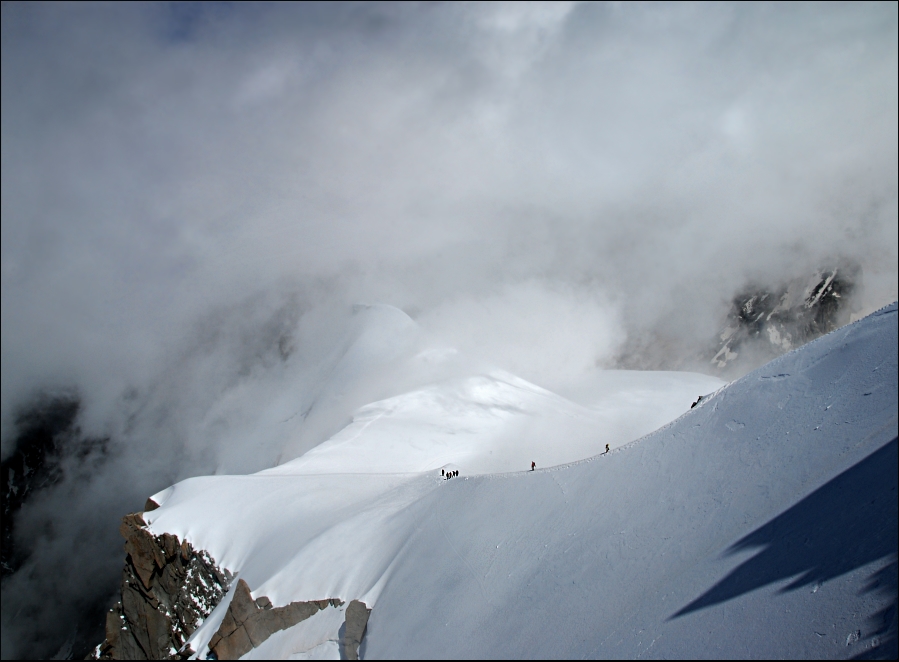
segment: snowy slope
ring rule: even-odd
[[[357,412],[352,423],[328,440],[294,461],[258,475],[333,473],[385,473],[430,471],[451,464],[466,474],[516,471],[528,468],[532,460],[542,467],[580,460],[601,451],[607,443],[614,448],[657,428],[682,414],[698,396],[719,389],[724,383],[715,378],[693,373],[642,373],[634,371],[607,371],[590,376],[588,385],[577,387],[576,393],[593,406],[584,407],[508,373],[496,369],[488,374],[450,380],[366,406]]]
[[[896,551],[895,491],[888,500],[877,490],[896,486],[896,386],[896,305],[785,356],[721,391],[691,412],[689,402],[721,385],[710,378],[680,373],[598,373],[566,393],[575,403],[501,371],[450,380],[363,407],[348,427],[297,460],[251,476],[194,477],[153,497],[162,507],[145,515],[153,532],[171,532],[205,550],[275,604],[324,598],[359,599],[374,607],[362,651],[370,657],[729,656],[846,656],[873,642],[868,617],[895,599],[895,564],[880,588],[860,595],[858,590]],[[250,656],[337,655],[337,616],[330,614],[277,633]],[[675,423],[603,457],[534,472],[516,471],[535,459],[542,468],[595,455],[608,442],[615,448],[677,416]],[[224,616],[227,598],[191,639],[200,654]],[[461,478],[441,480],[439,466],[459,467]],[[883,447],[893,460],[864,459]],[[778,592],[793,580],[798,588]]]
[[[369,657],[675,657],[679,658],[896,656],[897,455],[897,317],[895,304],[784,356],[739,380],[671,425],[608,455],[567,467],[503,477],[477,477],[448,484],[415,506],[420,524],[403,549],[373,611],[363,653]]]
[[[584,407],[497,369],[489,374],[452,379],[363,407],[352,423],[327,442],[289,463],[249,476],[207,476],[186,480],[152,497],[163,507],[144,516],[155,533],[170,532],[209,552],[221,566],[236,572],[251,585],[255,596],[267,595],[277,607],[296,601],[337,597],[346,601],[359,598],[372,605],[403,542],[417,524],[417,518],[397,515],[443,485],[440,468],[461,470],[462,475],[525,469],[534,460],[542,466],[576,460],[599,453],[607,443],[614,448],[667,422],[687,409],[696,395],[721,387],[721,380],[691,373],[598,373],[585,377],[577,392],[592,407]],[[207,643],[225,614],[221,607],[195,635],[191,643],[196,651]],[[307,641],[309,624],[297,626],[299,641]]]

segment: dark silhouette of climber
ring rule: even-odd
[[[532,461],[531,464],[531,471],[534,471],[536,466],[534,461]]]
[[[606,454],[610,452],[610,444],[607,443],[605,446],[605,450],[603,454]]]

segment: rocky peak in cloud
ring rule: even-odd
[[[744,358],[746,366],[768,357],[773,357],[802,345],[849,322],[853,309],[853,294],[860,283],[861,270],[857,265],[821,270],[806,278],[797,278],[786,284],[772,289],[756,288],[741,293],[734,298],[727,325],[719,336],[720,342],[711,361],[716,368],[725,369],[739,360],[741,351],[750,356]]]

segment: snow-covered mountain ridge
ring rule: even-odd
[[[452,655],[462,657],[815,657],[896,656],[896,534],[897,338],[896,303],[872,315],[779,358],[727,387],[673,424],[603,458],[501,481],[475,477],[418,503],[422,523],[404,549],[374,609],[364,653],[374,658]],[[416,594],[418,618],[402,605]],[[451,522],[451,544],[443,533]]]
[[[361,653],[370,657],[483,657],[786,656],[839,657],[895,649],[896,457],[896,304],[781,357],[722,390],[664,428],[604,456],[589,448],[590,430],[604,422],[598,408],[581,407],[506,374],[486,375],[414,392],[365,407],[350,426],[297,460],[250,476],[213,476],[189,479],[153,497],[162,507],[145,515],[148,533],[173,535],[208,553],[276,607],[326,598],[361,601],[372,610]],[[340,655],[340,622],[315,617],[274,633],[249,654],[274,657]],[[237,583],[190,639],[201,658],[226,617]],[[546,454],[537,471],[507,473],[539,452]],[[461,480],[442,481],[439,468],[461,468]],[[696,632],[721,634],[712,641]]]

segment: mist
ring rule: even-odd
[[[775,284],[843,259],[862,265],[865,278],[853,304],[859,316],[897,298],[897,107],[897,9],[895,3],[755,4],[218,4],[2,4],[2,457],[12,456],[30,407],[59,392],[79,401],[77,417],[60,442],[56,482],[39,492],[17,515],[15,534],[24,561],[3,583],[3,657],[47,656],[83,645],[79,620],[88,609],[103,609],[116,591],[122,558],[116,520],[177,479],[205,473],[248,473],[291,459],[342,428],[356,407],[457,369],[462,361],[412,373],[407,362],[457,349],[468,366],[496,365],[552,390],[595,369],[618,367],[625,348],[662,342],[668,354],[693,357],[719,329],[733,295],[748,283]],[[368,359],[352,365],[344,358],[364,344]]]

